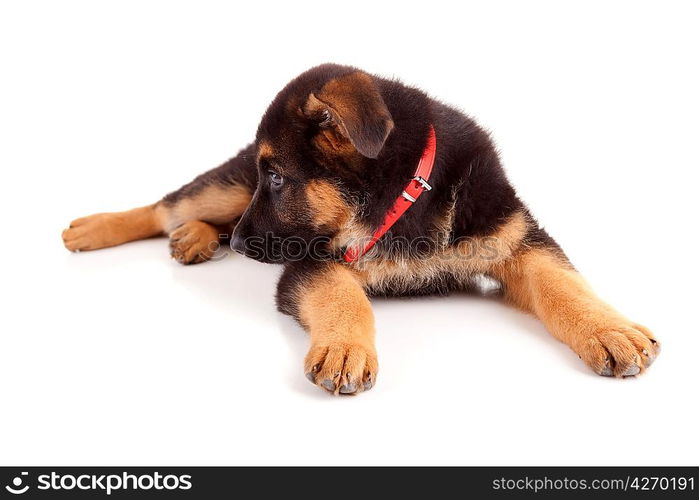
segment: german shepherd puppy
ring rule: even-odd
[[[498,282],[507,302],[540,318],[554,336],[568,345],[598,375],[624,377],[640,374],[655,360],[661,346],[648,329],[627,319],[595,295],[553,239],[538,225],[507,179],[490,136],[469,117],[397,81],[374,76],[352,67],[326,64],[307,70],[281,90],[263,116],[254,142],[224,164],[206,173],[154,204],[124,212],[97,214],[75,220],[62,234],[66,248],[73,251],[93,250],[162,234],[169,235],[171,255],[183,265],[208,261],[222,242],[259,261],[284,263],[284,271],[277,288],[278,310],[295,317],[310,334],[310,349],[305,359],[305,374],[311,382],[334,394],[356,394],[374,387],[378,370],[370,296],[445,293],[469,288],[474,277],[486,276]],[[429,151],[435,155],[429,178],[415,177],[416,167]],[[390,218],[392,226],[367,253],[378,231]],[[411,205],[402,215],[394,213],[400,203]],[[419,196],[408,194],[411,181]]]

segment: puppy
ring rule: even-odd
[[[75,220],[62,234],[66,248],[73,251],[93,250],[158,235],[169,235],[171,255],[184,265],[208,261],[222,242],[229,242],[232,248],[259,261],[284,263],[284,271],[277,288],[278,310],[295,317],[311,336],[304,367],[307,379],[333,394],[356,394],[374,387],[378,371],[373,316],[368,296],[443,293],[470,288],[475,276],[486,276],[498,282],[508,303],[538,317],[555,337],[568,345],[598,375],[624,377],[641,374],[658,356],[660,345],[648,329],[626,318],[596,296],[554,240],[536,222],[509,183],[488,134],[464,114],[430,98],[420,90],[346,66],[325,64],[306,71],[281,90],[263,116],[254,142],[223,165],[208,172],[154,204],[124,212],[98,214]]]

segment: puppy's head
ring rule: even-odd
[[[310,70],[289,83],[277,96],[264,115],[257,132],[256,143],[258,186],[250,205],[236,228],[233,241],[236,249],[258,260],[275,262],[305,257],[304,252],[321,250],[349,224],[359,208],[364,171],[376,166],[394,125],[392,118],[373,77],[354,68],[334,65],[323,65]]]

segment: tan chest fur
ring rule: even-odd
[[[379,293],[389,290],[393,293],[405,293],[452,279],[450,288],[466,286],[474,275],[487,273],[496,265],[511,257],[521,245],[528,228],[528,220],[522,212],[516,212],[504,224],[490,235],[464,239],[433,252],[424,257],[411,256],[384,258],[370,253],[352,266],[367,289]]]

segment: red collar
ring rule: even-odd
[[[434,129],[432,125],[430,125],[427,142],[413,177],[396,200],[386,214],[383,223],[373,234],[371,238],[364,246],[361,250],[353,247],[348,247],[342,258],[348,263],[356,261],[373,247],[378,240],[393,226],[414,202],[420,197],[423,192],[433,189],[428,183],[434,164],[436,152],[436,137]]]

